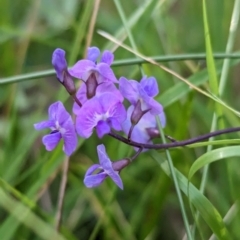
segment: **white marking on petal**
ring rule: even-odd
[[[66,133],[68,131],[66,129],[61,127],[58,121],[56,121],[55,124],[55,129],[52,130],[58,130],[61,134],[62,135]]]

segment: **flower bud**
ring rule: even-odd
[[[72,78],[66,69],[63,73],[63,82],[61,82],[62,84],[66,89],[70,95],[74,95],[76,92],[76,90],[74,82]]]
[[[112,161],[112,166],[114,170],[115,171],[119,172],[124,168],[131,163],[130,159],[126,158],[127,159],[123,159],[113,162]]]
[[[93,74],[92,72],[86,82],[86,87],[87,91],[86,95],[87,93],[87,98],[90,99],[96,95],[96,90],[98,85],[96,77],[94,71]]]
[[[131,121],[132,125],[136,125],[145,113],[146,113],[151,109],[147,109],[143,111],[142,112],[141,106],[141,102],[142,101],[138,100],[136,105],[135,106],[131,116]]]
[[[159,138],[160,136],[159,130],[156,128],[152,127],[150,128],[146,128],[146,131],[150,138],[150,139]]]
[[[66,62],[65,55],[65,51],[62,49],[58,48],[53,52],[52,57],[52,65],[53,65],[56,72],[57,78],[59,81],[66,89],[70,95],[75,95],[76,91],[75,85],[73,80],[71,76],[68,71],[67,60]]]

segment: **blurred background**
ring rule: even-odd
[[[85,56],[87,47],[96,45],[101,51],[106,49],[114,51],[115,60],[133,59],[137,57],[98,34],[98,30],[106,31],[129,46],[131,45],[116,5],[116,1],[106,0],[67,0],[19,0],[15,1],[1,0],[0,5],[0,150],[0,199],[0,239],[43,239],[39,232],[46,232],[50,239],[78,239],[183,239],[185,230],[173,182],[164,172],[152,157],[151,151],[142,154],[129,166],[120,173],[124,184],[124,191],[119,190],[110,179],[106,179],[102,185],[94,189],[87,189],[82,182],[87,169],[94,163],[98,163],[96,145],[104,143],[111,159],[115,160],[129,156],[134,153],[132,148],[107,136],[99,140],[95,134],[88,140],[80,139],[78,149],[71,158],[62,214],[62,221],[59,236],[52,238],[53,234],[58,203],[63,163],[66,159],[59,146],[54,152],[47,152],[41,142],[41,137],[48,131],[36,132],[32,125],[47,118],[48,105],[61,99],[70,113],[72,108],[72,100],[56,79],[51,63],[52,52],[57,48],[65,49],[69,67]],[[120,1],[126,20],[139,52],[147,56],[161,56],[205,53],[205,42],[202,11],[202,1],[156,0]],[[167,119],[165,133],[177,139],[187,139],[210,131],[213,114],[214,104],[212,100],[191,89],[179,80],[156,66],[149,64],[142,64],[143,72],[149,76],[155,76],[159,84],[160,93],[157,98],[164,107]],[[240,197],[239,191],[240,175],[238,158],[234,158],[227,162],[223,161],[211,165],[205,194],[223,217]],[[234,1],[213,0],[207,2],[207,10],[213,53],[225,53]],[[205,59],[168,61],[163,64],[209,92],[208,76]],[[239,89],[240,59],[231,62],[222,99],[238,111],[240,106]],[[206,147],[170,150],[175,167],[186,177],[193,161],[206,152]],[[126,78],[140,80],[142,76],[138,64],[113,66],[116,77],[126,76]],[[240,239],[239,224],[240,216],[237,211],[235,216],[228,225],[228,229],[234,239]],[[239,125],[239,119],[232,113],[223,108],[225,128]],[[196,233],[196,239],[208,239],[212,232],[206,223],[200,217],[199,224],[202,234]],[[234,38],[233,53],[240,50],[240,32],[239,27]],[[185,207],[191,224],[193,220],[188,201],[184,196]],[[201,180],[201,171],[193,178],[193,182],[198,188]],[[220,75],[223,60],[216,60],[216,69]],[[19,80],[21,74],[30,74],[30,76]],[[225,138],[237,138],[238,134],[231,134]],[[1,83],[9,77],[14,77],[6,84]],[[160,156],[165,159],[165,153],[161,151]]]

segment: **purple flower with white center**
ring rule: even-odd
[[[58,48],[53,52],[52,59],[52,65],[54,66],[56,73],[57,77],[60,82],[66,89],[69,93],[71,95],[75,94],[76,90],[74,82],[68,71],[67,60],[66,62],[65,55],[65,51],[59,48]]]
[[[150,114],[157,115],[163,113],[163,109],[162,105],[152,98],[158,94],[158,91],[159,93],[157,82],[155,78],[153,77],[143,77],[141,81],[140,82],[133,80],[129,80],[122,76],[119,80],[119,89],[122,94],[132,105],[136,106],[136,105],[139,99],[141,102],[141,110],[143,111],[149,109]]]
[[[94,74],[98,84],[102,83],[103,82],[113,82],[118,83],[118,81],[115,76],[110,66],[114,60],[114,56],[111,52],[107,50],[103,52],[101,60],[98,64],[97,60],[100,54],[100,50],[96,47],[89,47],[88,50],[87,59],[80,60],[72,67],[69,70],[70,75],[74,77],[83,80],[85,83],[91,76],[91,74]]]
[[[105,82],[97,86],[95,96],[98,97],[102,94],[108,92],[109,92],[117,96],[120,102],[123,102],[123,97],[120,92],[113,83],[109,82]],[[78,91],[77,90],[76,96],[83,105],[88,100],[87,95],[87,88],[85,84],[82,84]],[[81,109],[77,103],[74,103],[73,108],[73,113],[77,116],[80,110]]]
[[[129,161],[125,160],[121,167],[118,167],[118,170],[114,169],[114,163],[112,163],[108,156],[106,152],[105,147],[103,144],[97,146],[98,157],[99,159],[100,164],[95,164],[88,169],[85,175],[84,179],[84,183],[86,187],[90,188],[98,186],[109,176],[120,189],[123,189],[123,184],[121,179],[119,175],[119,171],[129,163]],[[97,170],[99,170],[98,173],[94,174],[93,173]]]
[[[89,100],[81,107],[77,113],[76,122],[76,128],[77,132],[81,137],[85,138],[89,138],[92,134],[95,127],[99,138],[103,137],[106,134],[110,133],[112,127],[117,131],[121,131],[122,129],[121,125],[126,118],[126,111],[122,103],[119,99],[119,97],[112,93],[106,92]]]
[[[147,130],[149,128],[156,128],[157,126],[156,117],[149,112],[146,112],[142,117],[139,122],[135,125],[131,134],[131,140],[141,143],[148,144],[152,143],[151,139],[151,135],[150,137]],[[132,125],[131,120],[131,116],[134,109],[134,106],[130,106],[127,111],[127,117],[125,121],[123,122],[122,127],[126,135],[128,135],[130,129]],[[166,124],[166,120],[164,112],[162,110],[161,114],[157,115],[159,116],[162,127],[165,127]],[[137,151],[139,149],[137,148],[133,148]]]
[[[57,145],[62,138],[64,142],[63,149],[66,155],[70,156],[76,148],[77,146],[77,136],[75,130],[74,124],[70,114],[67,112],[63,105],[60,101],[59,101],[50,105],[48,112],[49,116],[49,120],[43,121],[39,123],[34,124],[35,129],[37,130],[41,130],[46,128],[50,128],[51,129],[51,133],[43,137],[42,141],[48,151],[52,151]]]

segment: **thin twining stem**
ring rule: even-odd
[[[131,163],[135,158],[137,158],[140,153],[141,153],[143,149],[141,146],[136,153],[135,154],[135,155],[130,158]]]
[[[216,136],[229,133],[236,132],[240,131],[240,127],[232,127],[234,128],[230,128],[219,130],[202,135],[201,135],[197,137],[181,141],[179,141],[163,144],[145,144],[136,142],[128,139],[114,132],[109,133],[108,135],[122,142],[135,147],[149,149],[167,149],[172,148],[181,147],[193,144],[210,138]]]
[[[81,109],[82,105],[80,101],[78,99],[76,95],[77,94],[72,94],[74,95],[70,95],[72,96],[74,100]]]

